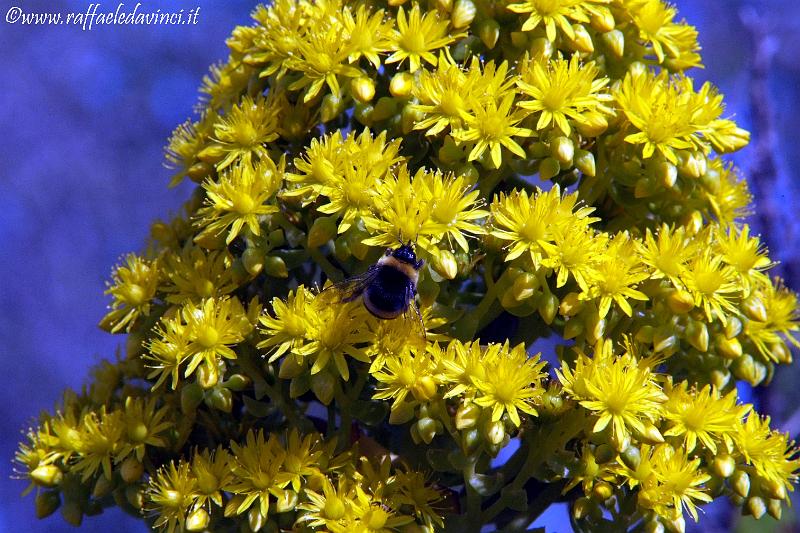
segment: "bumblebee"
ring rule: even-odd
[[[336,301],[344,303],[351,302],[361,298],[364,305],[371,314],[380,319],[390,320],[401,316],[406,317],[413,313],[421,324],[421,316],[415,302],[419,271],[424,264],[424,260],[418,260],[410,242],[395,248],[389,248],[381,258],[364,273],[347,279],[324,290],[323,294],[328,293],[335,295]]]

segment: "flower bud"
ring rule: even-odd
[[[332,400],[334,395],[335,379],[329,372],[322,371],[311,376],[311,389],[322,404],[328,406]]]
[[[210,522],[210,517],[206,511],[206,510],[201,507],[196,509],[189,514],[186,521],[186,531],[201,531],[206,529]]]
[[[443,13],[449,13],[453,8],[453,0],[434,0],[437,9]],[[402,0],[405,1],[407,0]]]
[[[424,402],[432,400],[436,395],[437,389],[437,385],[433,377],[426,375],[418,379],[416,384],[412,388],[412,394],[417,401]]]
[[[655,329],[652,325],[645,325],[640,327],[635,334],[634,338],[639,342],[648,344],[653,342]]]
[[[643,423],[644,428],[644,432],[636,431],[638,437],[641,442],[652,445],[659,444],[664,442],[664,438],[656,426],[649,422]]]
[[[728,317],[727,322],[725,326],[725,335],[728,339],[732,339],[737,336],[742,332],[743,326],[741,321],[738,317],[732,316],[734,317]]]
[[[613,489],[609,483],[604,481],[600,481],[595,483],[592,489],[591,496],[597,502],[601,503],[609,499],[613,494]]]
[[[217,385],[219,377],[219,373],[217,365],[214,363],[209,364],[203,363],[197,369],[197,383],[204,389],[209,389]]]
[[[572,166],[575,153],[575,147],[573,142],[570,138],[563,136],[559,136],[552,141],[550,147],[550,153],[553,158],[557,160],[560,165],[565,168],[568,168]]]
[[[130,484],[140,480],[144,470],[143,464],[133,456],[130,456],[124,460],[120,468],[120,474],[123,481]]]
[[[757,361],[750,354],[744,354],[733,362],[731,369],[738,378],[747,381],[750,385],[755,386],[762,382],[767,377],[767,369],[765,365]]]
[[[454,279],[458,273],[458,265],[454,254],[448,250],[439,250],[434,254],[432,266],[435,272],[445,279],[450,280]]]
[[[667,161],[662,161],[657,165],[655,174],[660,183],[667,188],[671,188],[677,183],[678,172],[677,168],[671,163]]]
[[[767,505],[767,512],[776,520],[780,520],[782,513],[782,504],[781,500],[775,499],[769,499]]]
[[[380,98],[375,105],[372,113],[370,119],[375,122],[383,121],[397,114],[400,109],[400,102],[392,97],[385,96]]]
[[[572,507],[572,511],[573,517],[577,520],[581,520],[591,516],[596,518],[602,516],[602,511],[597,503],[586,497],[581,497],[576,500]]]
[[[479,432],[477,428],[472,428],[462,433],[462,440],[464,451],[467,455],[474,453],[478,449],[481,444],[481,437]]]
[[[359,102],[356,102],[353,112],[353,117],[361,124],[368,127],[372,126],[375,121],[372,117],[374,109],[372,105]]]
[[[551,293],[545,293],[542,298],[537,309],[540,315],[546,324],[550,325],[552,323],[559,308],[559,301],[558,297]]]
[[[604,443],[597,446],[594,451],[594,458],[596,464],[603,464],[608,463],[614,460],[616,456],[616,451],[608,444]],[[586,457],[584,456],[584,462]]]
[[[247,376],[238,373],[234,374],[223,383],[224,387],[232,391],[240,392],[246,389],[252,384],[252,380]]]
[[[784,342],[780,341],[769,345],[769,351],[776,362],[780,364],[790,364],[793,359],[790,351]]]
[[[532,297],[537,291],[539,284],[538,279],[532,274],[528,272],[525,272],[515,278],[510,291],[516,301],[520,302]]]
[[[276,512],[281,513],[288,512],[294,510],[298,502],[298,494],[293,490],[283,490],[277,498],[276,505]]]
[[[717,353],[724,358],[733,360],[738,358],[742,355],[743,351],[741,344],[736,337],[729,339],[722,335],[717,335],[715,338],[715,348]]]
[[[729,371],[723,368],[724,369],[715,369],[711,371],[710,376],[710,383],[718,389],[722,389],[727,385],[730,380],[731,375]]]
[[[591,152],[580,149],[575,150],[574,166],[586,176],[593,177],[596,175],[596,168],[595,157]]]
[[[267,520],[267,517],[260,513],[260,506],[254,505],[248,512],[248,524],[251,532],[257,532],[261,530],[264,526]]]
[[[416,427],[420,437],[426,444],[430,444],[436,435],[437,426],[435,420],[429,417],[425,417],[420,419],[416,424]]]
[[[125,490],[125,497],[128,503],[137,510],[143,509],[145,501],[144,487],[141,485],[128,485]],[[62,507],[62,514],[64,509]]]
[[[458,409],[455,416],[455,427],[459,430],[470,428],[475,426],[481,413],[480,407],[473,403],[469,403],[467,404],[462,404]]]
[[[487,424],[486,424],[484,429],[485,433],[485,437],[491,444],[498,445],[503,442],[505,435],[505,429],[503,424],[501,420],[496,421],[491,421]]]
[[[495,47],[500,35],[500,25],[495,19],[485,19],[477,24],[476,33],[487,48],[491,50]]]
[[[676,290],[670,292],[666,299],[668,307],[676,314],[686,314],[694,308],[694,300],[692,296],[689,292],[682,290]]]
[[[558,175],[561,169],[560,165],[557,160],[551,157],[548,157],[541,162],[539,166],[539,176],[542,181],[547,181]]]
[[[61,503],[59,493],[54,491],[43,491],[36,494],[35,505],[36,517],[40,520],[49,516],[57,510]]]
[[[640,449],[636,446],[628,446],[620,455],[622,462],[631,469],[633,470],[637,470],[641,462],[641,453]]]
[[[765,480],[762,484],[762,489],[764,493],[768,496],[773,499],[781,500],[785,500],[787,496],[786,488],[784,484],[774,479]]]
[[[186,415],[192,415],[195,411],[197,407],[203,399],[203,389],[196,383],[190,383],[182,386],[180,397],[182,413]]]
[[[578,131],[585,137],[596,137],[602,134],[608,127],[608,121],[604,115],[596,111],[588,111],[582,114],[580,120],[575,120],[575,125]]]
[[[601,39],[604,44],[611,53],[614,58],[620,59],[624,56],[625,40],[624,35],[620,30],[615,29],[602,34],[601,35]]]
[[[664,533],[665,529],[664,525],[659,521],[654,518],[647,521],[644,525],[644,530],[643,528],[644,533]]]
[[[686,526],[684,517],[681,515],[676,518],[672,519],[662,519],[665,525],[671,532],[678,533],[685,533]]]
[[[584,332],[584,322],[577,317],[573,317],[565,323],[564,330],[564,339],[566,340],[576,338]]]
[[[695,235],[701,231],[704,226],[702,213],[697,210],[692,210],[682,221],[682,225],[686,228],[688,235]]]
[[[543,62],[548,60],[553,54],[555,50],[552,42],[546,38],[540,37],[541,38],[534,39],[531,44],[529,49],[532,60]],[[522,32],[512,32],[512,42],[520,48],[524,47],[526,43],[520,42],[518,46],[515,40],[515,35]],[[527,37],[523,32],[521,37]]]
[[[110,493],[115,487],[114,482],[103,475],[98,477],[97,481],[96,481],[91,494],[93,498],[100,499],[104,497]]]
[[[337,228],[336,217],[318,217],[313,223],[308,232],[307,242],[307,246],[312,249],[322,246],[337,235]]]
[[[731,476],[735,471],[736,465],[736,461],[731,455],[724,453],[715,456],[711,465],[713,472],[720,477],[727,478]]]
[[[598,31],[604,33],[611,31],[615,28],[615,20],[610,10],[599,5],[592,13],[590,19],[592,27]]]
[[[211,164],[201,161],[192,165],[187,171],[189,178],[196,183],[201,184],[205,180],[213,176],[214,172],[214,168]]]
[[[375,82],[370,78],[362,76],[351,80],[350,87],[353,97],[358,101],[364,103],[370,102],[375,96]]]
[[[38,485],[44,487],[54,487],[60,484],[63,478],[63,474],[60,468],[54,465],[40,465],[30,472],[30,478]]]
[[[456,0],[451,15],[451,23],[454,29],[460,29],[465,28],[471,24],[475,17],[478,10],[472,0]]]
[[[594,44],[592,39],[585,27],[581,24],[573,24],[572,27],[574,34],[574,38],[571,39],[571,43],[578,52],[591,53],[594,51]]]
[[[756,520],[760,519],[766,513],[767,509],[766,503],[761,497],[755,496],[747,499],[745,504],[745,508],[748,514],[752,515]]]
[[[225,388],[214,388],[206,398],[206,403],[211,407],[229,414],[232,410],[232,394],[230,390]]]
[[[642,177],[636,181],[634,188],[634,197],[638,199],[646,198],[655,194],[657,190],[657,186],[655,180],[649,177]]]
[[[730,478],[730,485],[734,492],[745,499],[749,495],[750,487],[750,477],[744,470],[737,470]]]
[[[705,322],[691,320],[686,328],[686,340],[698,351],[704,353],[708,351],[709,336],[708,331],[708,327]]]
[[[64,505],[61,508],[61,514],[64,521],[73,526],[78,527],[81,525],[83,517],[83,513],[79,501],[65,501]],[[141,506],[137,507],[133,506],[137,509],[141,509]]]
[[[264,261],[264,271],[269,276],[277,278],[288,278],[288,269],[283,258],[276,256],[267,256]]]
[[[261,272],[263,268],[264,252],[256,247],[248,247],[243,253],[241,258],[242,264],[247,272],[252,276],[256,276]]]
[[[769,317],[765,306],[763,302],[756,294],[753,293],[742,301],[742,307],[745,315],[752,320],[760,322],[767,322]]]
[[[660,326],[654,330],[653,345],[653,351],[657,353],[660,352],[668,352],[678,346],[678,337],[673,333],[674,329],[671,327]]]
[[[320,107],[320,119],[323,123],[331,121],[343,112],[345,102],[343,98],[337,95],[332,94],[328,94],[323,97]]]
[[[414,109],[409,104],[403,107],[401,114],[401,120],[402,130],[404,134],[410,133],[414,128],[415,124],[423,119],[425,113]]]
[[[402,71],[395,74],[391,79],[389,89],[391,95],[397,98],[406,98],[411,94],[414,83],[414,75],[406,71]]]
[[[393,404],[389,418],[389,423],[395,425],[403,424],[411,420],[414,416],[414,404],[409,401],[404,401],[397,404]]]

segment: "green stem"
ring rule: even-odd
[[[351,438],[351,426],[352,418],[350,412],[350,406],[351,402],[343,389],[341,381],[337,379],[335,386],[334,398],[337,406],[339,407],[340,419],[340,426],[337,434],[340,439],[336,448],[349,447]]]
[[[321,253],[318,248],[310,248],[307,244],[307,239],[302,239],[301,244],[303,248],[309,256],[316,264],[320,266],[328,278],[335,282],[342,281],[344,277],[342,272],[333,265],[324,254]],[[294,225],[281,213],[277,213],[273,215],[273,220],[282,228],[286,231],[293,233],[297,232],[304,233]]]
[[[470,479],[475,475],[476,462],[476,458],[472,458],[464,468],[463,473],[465,483],[466,501],[466,524],[469,524],[471,528],[470,531],[480,531],[481,525],[486,522],[481,522],[481,510],[482,500],[480,494],[470,485]]]

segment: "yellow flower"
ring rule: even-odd
[[[589,22],[589,16],[598,10],[598,4],[608,4],[612,0],[523,0],[522,2],[508,5],[507,9],[516,13],[531,13],[522,26],[521,31],[532,31],[540,25],[544,26],[547,38],[550,42],[555,42],[558,29],[571,39],[575,37],[572,22]]]
[[[193,355],[186,372],[187,375],[191,374],[200,362],[204,361],[210,365],[219,357],[233,359],[237,356],[230,346],[240,343],[252,328],[238,299],[234,298],[210,299],[203,300],[199,305],[187,304],[181,309],[181,317],[186,325],[188,333],[192,341],[191,351]]]
[[[350,373],[346,356],[365,363],[371,363],[365,350],[366,344],[373,338],[368,326],[369,315],[364,306],[359,301],[343,304],[331,304],[327,295],[317,296],[312,304],[315,312],[311,340],[304,348],[304,352],[314,361],[310,371],[311,375],[322,372],[332,360],[336,371],[345,381],[349,380]]]
[[[223,296],[232,292],[237,288],[237,284],[233,281],[232,256],[226,251],[211,251],[207,252],[196,246],[187,246],[178,253],[166,252],[161,261],[162,276],[170,282],[164,285],[163,290],[167,295],[165,301],[176,304],[180,304],[187,300],[198,301],[205,298]]]
[[[458,340],[452,340],[444,351],[437,344],[432,347],[433,356],[442,363],[442,371],[441,380],[452,388],[443,397],[448,398],[459,396],[471,399],[479,393],[478,383],[487,377],[487,372],[490,365],[500,354],[502,344],[490,344],[482,348],[479,340],[463,343]]]
[[[415,513],[430,529],[434,531],[434,525],[443,528],[444,522],[440,511],[434,510],[433,505],[441,501],[442,497],[438,490],[430,486],[429,481],[422,473],[410,470],[404,470],[396,473],[394,482],[398,487],[398,492],[395,496],[396,501],[404,505],[410,505],[414,507]]]
[[[132,452],[140,463],[144,460],[146,446],[165,448],[167,444],[163,434],[174,425],[174,421],[166,419],[170,410],[166,405],[156,409],[158,398],[152,397],[146,400],[141,398],[126,397],[122,412],[122,416],[126,429],[125,439],[115,457],[115,462],[121,462]]]
[[[425,135],[434,136],[441,132],[448,127],[452,130],[460,129],[466,118],[470,116],[474,97],[472,93],[477,78],[467,76],[460,66],[456,64],[445,55],[440,54],[436,71],[423,70],[420,72],[418,81],[413,88],[413,94],[421,103],[411,104],[410,109],[425,114],[425,118],[415,123],[413,128],[427,130]]]
[[[463,129],[452,132],[453,138],[460,142],[472,144],[474,148],[469,152],[468,160],[472,161],[482,156],[487,149],[490,153],[491,161],[495,168],[499,168],[502,162],[502,148],[504,147],[520,158],[526,158],[525,150],[512,138],[533,136],[534,132],[530,129],[517,126],[525,117],[526,112],[512,111],[515,96],[513,92],[509,92],[498,98],[487,99],[474,107],[472,115],[465,118]]]
[[[168,168],[177,169],[171,178],[169,185],[171,187],[177,186],[198,161],[199,154],[206,146],[213,131],[213,125],[217,117],[212,111],[203,114],[198,122],[187,121],[176,128],[172,133],[165,149]]]
[[[674,520],[680,518],[685,508],[690,513],[694,520],[698,521],[697,502],[704,503],[712,501],[712,497],[702,485],[711,479],[710,475],[700,468],[700,458],[690,459],[684,450],[677,450],[668,444],[662,444],[655,447],[650,458],[650,464],[653,474],[642,483],[638,501],[639,505],[649,509],[653,509],[661,516],[669,520]]]
[[[636,253],[636,243],[626,232],[617,234],[610,240],[607,248],[599,257],[590,276],[588,289],[581,294],[581,299],[597,301],[599,314],[602,319],[607,315],[612,303],[616,303],[623,312],[630,317],[634,313],[629,300],[647,301],[647,296],[633,287],[649,277]]]
[[[723,397],[718,390],[708,385],[699,390],[688,390],[688,383],[684,381],[676,386],[669,385],[667,393],[669,399],[664,405],[663,417],[671,423],[670,429],[665,432],[663,436],[684,436],[685,450],[689,453],[693,451],[698,440],[713,454],[717,454],[717,443],[724,443],[728,452],[732,451],[733,443],[732,439],[737,427],[748,411],[750,406],[737,405],[737,394],[735,388]]]
[[[610,79],[598,76],[599,72],[594,62],[580,64],[577,54],[566,60],[561,58],[545,62],[533,60],[524,60],[520,66],[521,76],[517,83],[524,97],[517,105],[521,108],[539,114],[536,129],[540,131],[551,126],[556,126],[566,135],[571,134],[570,120],[580,123],[586,123],[585,113],[589,111],[610,116],[614,111],[605,103],[612,100],[613,96],[605,91]]]
[[[270,158],[265,156],[254,167],[247,164],[236,165],[220,176],[218,181],[207,180],[203,185],[207,195],[204,207],[198,210],[195,224],[205,230],[196,239],[205,234],[218,235],[227,231],[226,243],[232,242],[240,233],[245,226],[253,235],[260,236],[260,218],[279,211],[278,206],[267,203],[275,194],[281,185],[283,177],[284,159],[282,158],[278,168]]]
[[[775,499],[785,499],[787,492],[793,491],[798,479],[797,473],[800,468],[800,452],[793,441],[789,440],[788,434],[773,431],[769,426],[771,417],[762,417],[752,410],[744,422],[736,426],[737,432],[735,439],[737,449],[744,457],[748,464],[753,466],[757,475],[764,481],[765,488]]]
[[[142,356],[147,367],[154,369],[147,375],[148,379],[158,378],[152,388],[156,389],[171,376],[171,389],[177,389],[180,373],[180,366],[190,355],[190,347],[191,339],[187,333],[185,325],[178,320],[166,320],[156,326],[153,331],[155,336],[145,344],[147,352]]]
[[[608,237],[606,233],[595,233],[592,229],[573,226],[568,227],[563,225],[555,228],[552,233],[552,242],[542,241],[538,243],[545,255],[541,262],[542,266],[553,269],[557,274],[556,287],[564,287],[570,275],[575,280],[582,291],[588,291],[588,281],[591,277],[596,260],[606,248]]]
[[[113,296],[114,300],[111,305],[112,310],[103,319],[100,325],[112,333],[116,333],[124,330],[129,332],[139,317],[149,314],[151,303],[157,290],[160,278],[160,274],[157,260],[149,261],[130,253],[126,258],[126,266],[117,266],[113,272],[113,283],[108,283],[108,289],[104,292]]]
[[[259,348],[272,351],[269,360],[271,364],[287,352],[302,357],[308,354],[308,350],[301,350],[311,336],[312,323],[310,321],[314,312],[311,306],[313,295],[302,285],[295,291],[290,291],[285,302],[279,298],[272,298],[272,315],[266,314],[260,317],[259,321],[263,327],[261,331],[267,338],[258,344]]]
[[[529,196],[526,190],[515,190],[508,194],[502,193],[494,199],[491,205],[492,219],[492,228],[491,235],[500,239],[510,241],[504,261],[510,261],[519,257],[528,252],[534,268],[538,267],[548,252],[541,244],[555,241],[557,230],[565,232],[576,231],[583,231],[593,222],[600,219],[589,217],[594,207],[577,207],[577,193],[562,195],[560,187],[556,184],[551,190],[545,192],[538,189],[535,195]],[[559,252],[550,248],[550,251]]]
[[[352,505],[353,489],[352,484],[344,477],[339,477],[337,487],[334,486],[328,477],[323,477],[321,482],[322,486],[322,495],[309,488],[303,490],[309,501],[297,505],[303,512],[298,519],[299,523],[306,522],[309,528],[316,528],[323,526],[328,530],[332,531],[336,528],[346,528],[353,525],[353,519],[348,511]]]
[[[546,363],[540,360],[540,354],[528,357],[524,344],[519,344],[510,350],[506,341],[498,355],[489,360],[484,377],[476,380],[480,396],[473,401],[478,405],[492,409],[492,421],[498,421],[506,411],[514,425],[519,427],[521,423],[519,411],[537,417],[535,405],[544,391],[540,381],[548,375],[542,371]]]
[[[738,176],[732,164],[725,164],[720,158],[710,158],[706,177],[711,179],[718,178],[716,187],[705,188],[704,195],[710,205],[712,213],[716,218],[720,225],[730,224],[751,214],[752,197],[746,181]]]
[[[676,228],[663,224],[657,232],[657,239],[648,227],[643,241],[636,243],[642,262],[652,269],[650,279],[668,279],[676,289],[680,289],[684,287],[681,277],[687,267],[687,265],[696,252],[697,245],[695,241],[690,240],[686,234],[686,229],[683,225]]]
[[[710,144],[719,152],[731,152],[747,144],[749,137],[748,133],[738,128],[729,120],[718,118],[723,111],[722,97],[709,83],[705,83],[698,92],[694,92],[692,79],[685,77],[670,78],[664,70],[658,76],[650,71],[628,73],[614,94],[617,102],[626,119],[638,132],[627,135],[625,141],[632,144],[643,144],[642,154],[644,158],[651,158],[657,149],[669,162],[678,164],[676,150],[696,149],[708,153]]]
[[[615,443],[619,447],[623,447],[632,430],[642,433],[646,432],[645,421],[653,422],[658,420],[662,413],[662,405],[667,399],[657,382],[654,373],[644,362],[640,363],[632,353],[628,352],[620,356],[615,356],[612,352],[610,340],[603,343],[603,347],[596,350],[592,360],[583,354],[579,354],[574,370],[566,365],[556,371],[559,380],[567,393],[584,407],[599,416],[591,431],[595,433],[602,431],[610,424]]]
[[[284,468],[290,477],[290,483],[294,491],[300,491],[304,484],[306,479],[312,476],[321,474],[319,466],[320,458],[324,453],[322,437],[316,433],[310,433],[301,438],[298,429],[294,428],[288,433],[286,445],[286,454],[284,458]]]
[[[659,0],[629,0],[626,6],[638,30],[640,38],[651,43],[659,63],[664,63],[666,56],[676,59],[684,58],[680,67],[687,68],[694,66],[700,66],[700,56],[696,53],[700,48],[697,39],[697,32],[694,27],[684,23],[676,23],[672,21],[678,12],[674,7]]]
[[[388,399],[393,398],[392,411],[404,403],[409,393],[413,396],[413,404],[428,402],[433,400],[437,395],[439,381],[436,375],[437,367],[435,360],[427,352],[423,351],[416,353],[405,351],[399,355],[386,358],[382,369],[371,374],[378,383],[373,399]]]
[[[345,30],[345,41],[349,44],[345,47],[350,51],[349,59],[350,63],[356,62],[361,57],[365,57],[377,70],[381,64],[378,54],[387,51],[387,37],[392,28],[391,21],[384,21],[384,11],[380,9],[371,14],[369,6],[360,4],[353,15],[354,9],[350,6],[346,6],[342,12],[342,23]]]
[[[123,442],[123,435],[126,431],[126,427],[122,412],[118,410],[108,412],[104,405],[96,412],[89,412],[83,415],[78,428],[79,434],[74,437],[74,441],[77,446],[77,460],[71,468],[75,473],[82,473],[81,480],[85,482],[94,476],[101,467],[103,474],[107,480],[112,480],[112,459],[117,455]]]
[[[763,272],[776,264],[769,259],[767,250],[758,237],[750,238],[750,226],[746,224],[740,228],[729,226],[726,231],[720,231],[716,236],[716,245],[724,260],[728,265],[732,266],[737,273],[741,284],[743,297],[748,297],[753,285],[764,283],[768,281],[768,276]]]
[[[418,4],[414,4],[407,17],[404,7],[399,8],[397,15],[397,27],[388,37],[388,49],[394,52],[384,62],[388,64],[409,60],[409,71],[414,72],[418,70],[423,60],[429,64],[436,65],[437,61],[434,51],[451,43],[463,34],[448,35],[448,21],[439,19],[436,11],[429,11],[423,15]]]
[[[176,468],[175,462],[171,462],[166,466],[161,467],[156,474],[150,479],[147,491],[147,510],[156,515],[154,526],[160,529],[164,529],[169,533],[177,531],[184,531],[187,514],[194,504],[197,496],[196,489],[196,481],[191,474],[189,464],[180,460]]]
[[[800,344],[796,336],[800,326],[800,310],[798,306],[797,294],[784,287],[778,278],[774,284],[770,282],[760,284],[754,291],[755,296],[764,306],[767,321],[749,320],[746,324],[744,330],[745,335],[752,341],[764,357],[777,362],[771,346],[778,344],[783,344],[784,339],[799,348]]]
[[[191,466],[191,471],[196,480],[195,492],[196,498],[195,508],[201,507],[212,502],[221,508],[223,505],[222,489],[231,483],[233,476],[230,466],[231,460],[229,452],[223,446],[219,446],[214,450],[205,449],[201,451],[197,451],[192,455]]]
[[[693,296],[695,305],[703,309],[709,322],[717,318],[725,325],[727,322],[727,314],[735,315],[739,313],[735,303],[740,297],[740,286],[737,282],[737,273],[732,267],[723,263],[723,258],[706,248],[703,252],[696,254],[683,272],[682,279],[687,289]]]
[[[283,463],[286,453],[275,434],[270,434],[266,441],[263,430],[254,431],[249,430],[244,445],[231,441],[231,467],[233,474],[230,483],[225,486],[224,490],[243,497],[234,510],[236,514],[241,514],[249,509],[254,503],[258,501],[258,510],[263,517],[267,517],[269,508],[270,496],[276,497],[280,494],[282,489],[290,483],[292,476],[283,469]]]
[[[244,96],[239,104],[232,107],[228,114],[219,118],[214,128],[213,139],[217,142],[208,146],[199,154],[200,158],[216,163],[217,169],[221,171],[238,161],[242,165],[248,167],[258,159],[267,157],[266,143],[274,141],[278,138],[277,129],[277,115],[278,109],[269,98]]]

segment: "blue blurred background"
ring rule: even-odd
[[[111,268],[122,254],[142,249],[151,221],[170,216],[188,196],[189,188],[166,189],[170,172],[163,168],[163,146],[172,129],[190,115],[197,98],[196,89],[209,64],[227,57],[224,41],[235,24],[248,23],[253,1],[143,0],[140,10],[179,11],[200,7],[196,25],[97,27],[88,32],[76,27],[10,25],[4,21],[7,10],[17,4],[29,12],[85,11],[90,1],[0,0],[0,162],[0,312],[0,374],[8,379],[0,390],[0,511],[0,531],[54,532],[73,530],[57,515],[41,522],[34,519],[33,498],[19,499],[25,483],[11,479],[11,459],[23,430],[42,409],[51,409],[65,387],[79,388],[86,381],[88,369],[102,358],[112,357],[123,338],[105,334],[96,327],[109,302],[103,293]],[[796,214],[800,153],[794,146],[800,126],[800,66],[795,57],[800,45],[800,10],[795,0],[676,0],[680,15],[699,28],[705,68],[692,73],[699,80],[713,80],[726,96],[728,111],[747,130],[760,125],[750,106],[751,66],[755,48],[740,17],[743,7],[752,9],[744,20],[758,19],[767,39],[761,41],[772,58],[767,87],[774,120],[773,131],[754,131],[754,139],[767,138],[766,151],[748,147],[734,158],[744,171],[754,170],[755,153],[773,155],[777,171],[774,179],[753,183],[757,206],[769,215],[752,220],[761,232],[777,229],[764,237],[790,286],[800,290]],[[797,370],[781,368],[771,393],[756,398],[780,426],[797,436],[800,426]],[[114,510],[84,521],[84,531],[145,532],[145,525]],[[724,531],[732,527],[726,509],[715,507],[701,522],[702,531]],[[569,531],[563,506],[548,513],[537,525],[549,524],[548,531]],[[118,2],[101,2],[103,9],[114,9]],[[125,9],[133,9],[135,2],[126,2]]]

